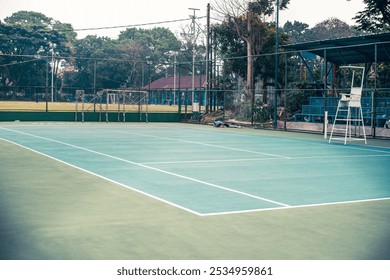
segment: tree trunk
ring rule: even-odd
[[[254,66],[253,49],[253,42],[252,21],[252,13],[248,11],[247,20],[247,26],[248,36],[246,41],[247,43],[247,90],[246,97],[247,101],[253,100],[254,93],[253,70]]]

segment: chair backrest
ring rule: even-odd
[[[365,68],[363,67],[351,67],[352,73],[351,89],[350,93],[349,106],[352,107],[361,107],[361,98],[363,89]],[[356,70],[361,71],[362,71],[361,75],[361,80],[359,84],[354,80],[356,79],[355,75]]]
[[[349,102],[349,106],[352,107],[360,107],[361,105],[362,88],[360,87],[351,87],[350,97]]]

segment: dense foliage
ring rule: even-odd
[[[6,18],[0,25],[0,94],[22,92],[32,95],[44,93],[51,85],[51,76],[53,79],[55,92],[74,94],[75,89],[84,89],[91,94],[102,88],[139,88],[160,77],[173,76],[174,62],[178,63],[177,71],[182,75],[192,75],[192,43],[188,37],[178,38],[167,28],[155,28],[151,29],[131,28],[121,32],[117,39],[105,37],[89,36],[79,39],[71,24],[59,22],[40,13],[28,11],[20,11]],[[237,11],[228,13],[227,6],[222,21],[212,26],[212,57],[215,61],[213,86],[226,89],[239,87],[237,83],[253,79],[253,83],[265,88],[273,83],[274,55],[263,55],[275,53],[275,0],[240,1],[226,0],[218,2],[237,7]],[[373,31],[388,30],[389,24],[389,7],[386,2],[365,0],[367,8],[356,15],[358,26],[354,28],[335,18],[328,19],[311,28],[306,24],[298,21],[286,23],[279,31],[279,45],[334,38],[347,37]],[[195,46],[196,64],[195,74],[204,74],[205,45],[199,43]],[[278,85],[284,84],[284,62],[279,60],[280,74]],[[280,9],[286,8],[290,1],[280,0]],[[288,63],[296,63],[292,57]]]

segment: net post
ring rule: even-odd
[[[327,134],[328,124],[328,111],[325,111],[324,114],[324,139],[327,139],[327,136],[328,132]]]

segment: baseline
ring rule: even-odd
[[[212,213],[202,214],[200,215],[204,217],[211,216],[227,215],[236,214],[240,214],[257,212],[270,211],[284,210],[297,209],[313,207],[340,205],[347,204],[362,203],[380,201],[384,201],[389,200],[390,202],[390,197],[385,197],[383,198],[366,199],[362,200],[353,200],[349,201],[333,202],[323,203],[311,204],[292,206],[286,207],[268,208],[260,209],[242,210],[236,211],[220,212]]]

